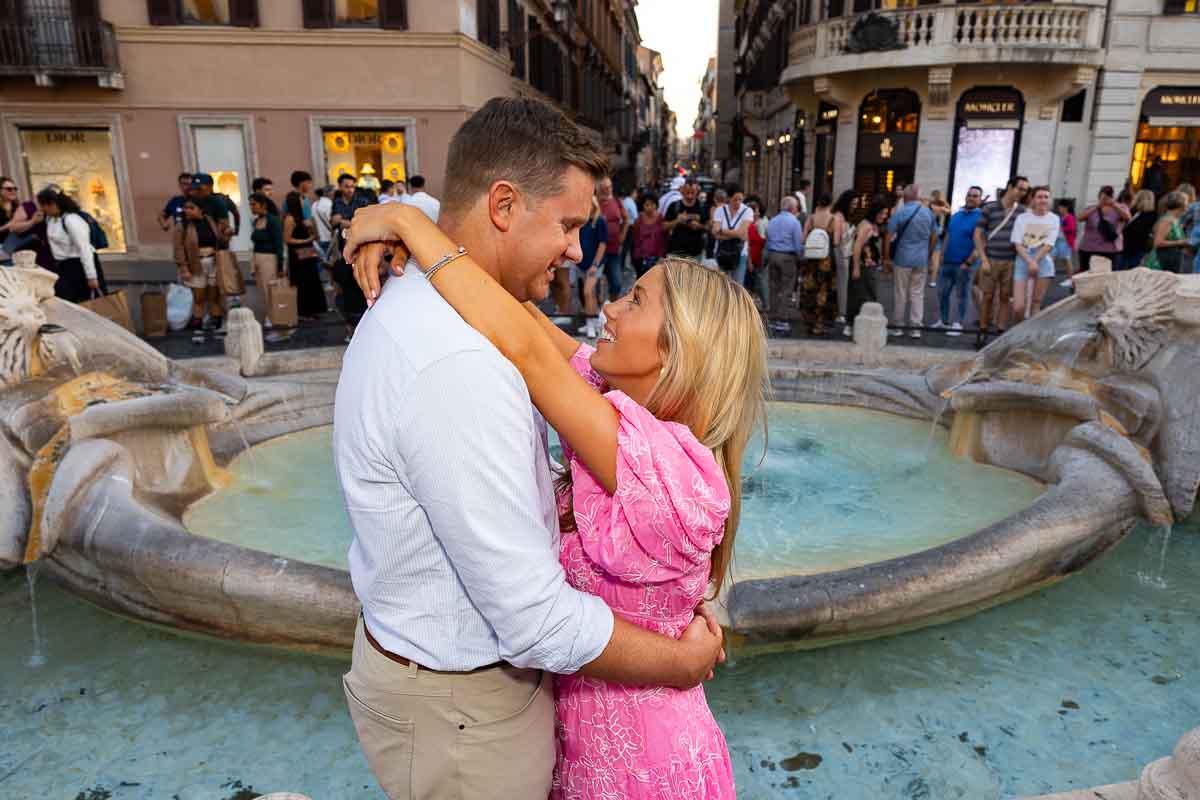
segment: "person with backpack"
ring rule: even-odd
[[[906,318],[910,327],[909,336],[915,339],[921,338],[921,328],[923,324],[925,284],[932,255],[937,245],[937,225],[934,213],[921,202],[918,185],[914,184],[904,187],[903,204],[887,224],[891,243],[891,265],[893,272],[894,298],[892,323],[895,327],[888,331],[890,335],[899,336]]]
[[[36,200],[46,222],[47,239],[54,262],[53,270],[58,276],[54,291],[57,297],[75,303],[84,302],[97,295],[108,293],[93,242],[93,228],[74,199],[55,188],[45,188],[37,194]]]
[[[832,209],[835,219],[842,229],[841,245],[835,247],[833,253],[835,261],[837,308],[838,314],[834,321],[838,324],[845,325],[848,332],[847,317],[847,309],[853,245],[855,240],[855,225],[850,221],[853,214],[853,207],[858,195],[854,190],[846,190],[840,194]]]
[[[802,318],[809,327],[810,335],[824,336],[827,325],[833,323],[837,311],[836,292],[836,270],[834,258],[834,250],[840,246],[845,229],[832,210],[833,199],[827,192],[816,198],[816,207],[803,225],[805,267],[801,284],[800,310]]]

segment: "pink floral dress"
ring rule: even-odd
[[[639,626],[677,639],[687,627],[708,585],[711,551],[721,541],[731,502],[724,477],[712,453],[684,425],[661,421],[620,391],[604,394],[619,413],[616,493],[610,496],[564,441],[564,452],[573,476],[573,502],[578,531],[562,536],[560,559],[572,586],[603,598],[616,614]],[[734,798],[735,794],[731,763],[724,737],[709,710],[702,687],[684,691],[659,686],[629,687],[577,675],[556,678],[556,703],[558,754],[551,797],[555,800],[605,800]],[[593,349],[582,345],[570,363],[598,391],[607,388],[588,363]]]

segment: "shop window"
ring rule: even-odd
[[[229,5],[228,0],[182,0],[182,23],[187,24],[212,25],[226,25],[230,23]]]
[[[353,27],[378,27],[401,30],[407,29],[407,0],[302,0],[303,26],[308,28]]]
[[[378,0],[335,0],[335,24],[339,26],[355,26],[359,25],[374,26],[379,23],[379,15]]]
[[[406,180],[408,176],[406,164],[406,136],[404,130],[335,130],[325,129],[323,133],[326,179],[331,184],[336,183],[339,174],[348,174],[355,177],[359,188],[378,192],[382,178],[397,182]]]
[[[112,136],[108,129],[62,128],[20,128],[20,139],[25,171],[31,188],[35,192],[49,184],[56,184],[97,220],[107,235],[110,245],[104,252],[125,252],[126,242],[113,157]]]
[[[1146,169],[1157,159],[1161,159],[1166,178],[1165,185],[1170,189],[1183,182],[1200,183],[1200,127],[1157,126],[1144,121],[1139,125],[1130,172],[1132,185],[1141,188]]]
[[[920,112],[919,100],[915,94],[909,91],[886,91],[871,94],[862,105],[860,113],[860,131],[866,133],[915,133],[919,130]]]
[[[1063,101],[1061,119],[1062,123],[1078,123],[1083,121],[1085,105],[1086,105],[1086,90],[1082,90]]]

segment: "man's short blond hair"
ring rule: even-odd
[[[551,106],[534,98],[492,98],[463,123],[450,142],[443,204],[448,214],[465,213],[496,181],[508,180],[535,202],[563,192],[565,171],[572,166],[579,168],[597,181],[609,172],[609,160],[598,135],[577,125]]]

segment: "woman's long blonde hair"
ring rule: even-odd
[[[756,427],[762,426],[765,446],[766,432],[766,402],[769,384],[764,326],[749,293],[720,272],[709,270],[691,260],[669,257],[657,263],[664,273],[664,322],[659,341],[663,364],[660,376],[644,406],[658,419],[685,424],[714,455],[725,477],[731,500],[723,540],[712,552],[710,576],[714,596],[719,592],[730,565],[741,509],[741,467],[746,446]],[[572,530],[574,521],[569,509],[563,521]]]

